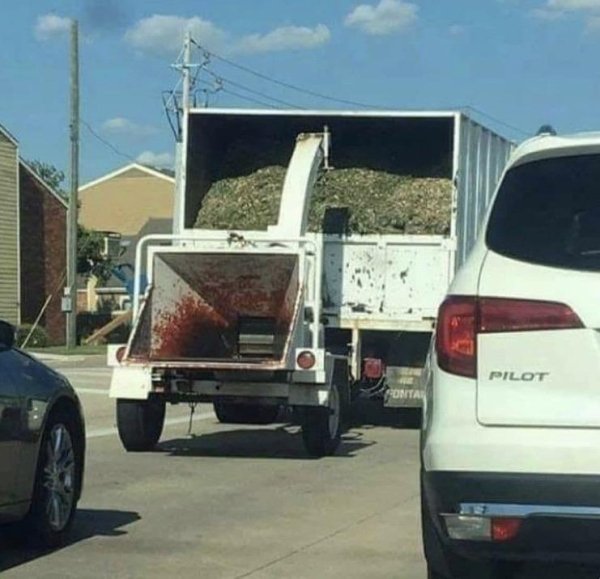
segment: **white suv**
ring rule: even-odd
[[[527,141],[515,151],[499,186],[479,240],[453,282],[448,296],[440,309],[436,336],[425,373],[426,389],[422,438],[422,516],[424,545],[430,579],[499,576],[510,575],[511,562],[529,560],[600,561],[600,133],[564,137],[545,135]]]

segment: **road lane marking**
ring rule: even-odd
[[[96,376],[94,377],[101,376],[106,376],[112,373],[111,369],[100,368],[95,369],[77,370],[69,370],[67,371],[63,371],[62,374],[68,376]]]
[[[111,428],[97,429],[88,432],[86,436],[87,439],[111,436],[118,434],[118,430],[115,426]],[[176,418],[166,419],[164,425],[167,426],[189,423],[189,416]],[[216,418],[214,412],[208,412],[194,415],[192,423],[199,421],[207,420]]]
[[[79,387],[75,386],[75,389],[77,393],[93,394],[99,394],[104,395],[108,397],[109,391],[108,387],[107,389],[97,388]]]

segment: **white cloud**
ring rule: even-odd
[[[532,10],[531,14],[535,17],[542,20],[559,20],[569,13],[573,14],[578,13],[583,15],[588,30],[597,29],[597,22],[600,11],[600,0],[545,0],[545,4]]]
[[[541,20],[552,21],[562,19],[564,16],[564,12],[543,7],[541,8],[532,9],[531,13],[534,17]]]
[[[328,42],[332,36],[327,26],[320,24],[313,28],[309,27],[293,26],[286,26],[277,28],[265,34],[253,34],[242,37],[234,46],[233,52],[254,53],[260,53],[278,51],[316,48]]]
[[[172,168],[174,164],[174,158],[172,154],[168,152],[159,153],[155,153],[151,151],[145,151],[138,155],[136,160],[141,164],[162,168]]]
[[[552,9],[569,11],[588,10],[600,10],[600,0],[547,0],[547,4],[548,8]]]
[[[159,131],[155,126],[139,124],[123,117],[116,117],[106,120],[102,125],[102,129],[107,133],[134,137],[138,138],[150,136],[155,134]]]
[[[140,20],[125,32],[125,40],[136,49],[144,53],[149,53],[161,56],[171,56],[178,53],[181,49],[185,32],[189,31],[197,42],[210,49],[218,50],[225,44],[228,34],[210,21],[197,17],[186,18],[170,15],[160,15],[156,14]]]
[[[371,35],[385,35],[406,30],[417,21],[418,15],[418,5],[402,0],[381,0],[377,5],[362,4],[356,7],[346,16],[345,21],[346,26],[355,27],[364,32]]]
[[[42,41],[50,40],[49,39],[66,35],[69,31],[71,26],[71,19],[50,13],[38,17],[34,29],[34,34],[37,40]]]
[[[458,36],[464,34],[466,30],[466,26],[458,24],[455,24],[450,26],[448,30],[450,34],[454,36]]]
[[[591,33],[596,33],[600,32],[600,15],[594,15],[596,16],[591,16],[587,18],[586,25],[586,32]]]
[[[315,48],[329,41],[331,33],[325,25],[319,24],[314,27],[296,26],[292,25],[279,27],[263,34],[249,34],[236,39],[229,33],[212,22],[197,16],[186,18],[173,15],[154,15],[141,19],[126,31],[124,40],[141,53],[172,57],[181,50],[184,35],[186,31],[190,31],[195,41],[210,50],[223,53],[258,53]]]

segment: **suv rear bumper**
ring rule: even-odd
[[[600,476],[447,472],[423,472],[422,488],[425,511],[430,517],[437,534],[446,549],[469,558],[482,558],[528,560],[553,560],[600,563]],[[501,543],[486,541],[461,541],[449,539],[442,514],[460,513],[466,507],[478,506],[489,507],[489,515],[505,511],[505,515],[524,517],[521,527],[515,539]]]

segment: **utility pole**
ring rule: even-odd
[[[190,108],[191,86],[191,48],[192,40],[190,31],[185,31],[182,70],[183,77],[182,88],[182,132],[182,142],[187,144],[188,118],[188,113]]]
[[[66,336],[67,348],[71,349],[76,346],[77,336],[77,257],[78,211],[79,165],[79,71],[78,36],[78,20],[71,21],[70,77],[70,142],[71,146],[70,153],[70,190],[68,212],[67,239],[67,284],[62,307],[67,314],[67,327]]]

